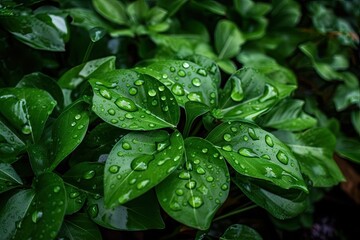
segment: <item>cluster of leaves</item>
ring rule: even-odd
[[[0,235],[5,239],[102,239],[101,229],[134,231],[165,228],[164,215],[191,229],[199,229],[196,239],[262,239],[258,232],[244,225],[235,224],[219,231],[213,223],[256,206],[263,208],[271,215],[276,226],[289,229],[311,224],[308,211],[325,190],[345,180],[333,157],[334,153],[356,163],[360,163],[360,99],[359,74],[358,37],[360,13],[359,1],[309,1],[302,4],[293,0],[274,0],[269,3],[251,0],[216,1],[212,0],[136,1],[103,0],[83,1],[49,1],[33,0],[25,2],[6,0],[0,3],[0,52],[2,56],[0,67],[0,187],[2,205],[0,211]],[[249,200],[250,204],[230,200],[243,195]],[[235,209],[223,215],[218,214],[230,208]]]

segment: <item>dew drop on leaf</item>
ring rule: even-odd
[[[197,167],[196,170],[197,173],[201,175],[205,174],[207,172],[201,167]]]
[[[79,114],[75,115],[74,119],[75,118],[77,120],[78,120],[82,117],[80,116],[82,115]]]
[[[265,141],[268,146],[273,147],[274,145],[272,138],[268,135],[265,136]]]
[[[151,161],[155,158],[154,157],[153,155],[142,155],[132,160],[131,164],[131,168],[135,171],[143,171],[147,169],[150,162]]]
[[[111,108],[108,110],[108,113],[111,115],[115,115],[115,110]]]
[[[43,216],[43,212],[41,211],[35,211],[32,213],[32,217],[31,218],[33,223],[37,223],[42,217]]]
[[[98,205],[96,204],[94,204],[90,206],[88,210],[88,212],[91,218],[93,218],[97,217],[98,213]]]
[[[186,74],[183,70],[179,70],[177,74],[179,75],[177,76],[184,77],[186,76]]]
[[[213,180],[215,179],[211,176],[208,176],[206,179],[206,181],[211,182],[215,181]]]
[[[73,199],[77,198],[80,194],[78,191],[74,191],[76,192],[71,192],[69,195],[70,198]]]
[[[170,209],[174,211],[178,211],[181,210],[181,205],[176,201],[172,201],[170,204]]]
[[[248,148],[240,148],[238,151],[239,154],[246,157],[258,157],[257,155],[252,149]]]
[[[137,107],[133,101],[127,98],[121,97],[119,97],[115,102],[115,103],[120,109],[131,112],[137,111],[138,108]]]
[[[228,142],[232,140],[232,136],[230,134],[226,133],[225,135],[224,133],[223,139]]]
[[[127,142],[123,142],[122,144],[122,148],[125,150],[131,150],[132,149],[131,145]]]
[[[254,129],[252,128],[248,128],[248,133],[250,137],[254,140],[258,140],[259,138],[256,134]]]
[[[188,201],[188,202],[190,205],[191,206],[194,208],[199,208],[203,203],[203,201],[201,197],[197,196],[191,196]]]
[[[271,160],[271,157],[267,154],[263,154],[261,157],[261,158],[269,160]]]
[[[189,68],[190,65],[186,62],[185,61],[182,65],[185,69]]]
[[[188,94],[187,97],[190,101],[193,101],[202,102],[202,98],[201,95],[197,94],[199,93],[192,92]]]
[[[100,91],[99,91],[101,96],[105,98],[106,99],[111,100],[112,97],[109,91],[105,89],[100,89]]]
[[[32,131],[31,127],[28,125],[24,125],[22,129],[22,133],[27,135],[31,133]]]
[[[228,185],[227,184],[223,184],[221,187],[222,191],[223,189],[224,191],[228,189]]]
[[[182,196],[184,193],[185,192],[181,189],[176,189],[175,193],[179,196]]]
[[[287,155],[280,150],[279,150],[276,156],[278,160],[282,163],[286,165],[287,163],[288,165],[288,159]]]
[[[190,189],[194,189],[196,186],[196,182],[192,180],[191,180],[189,181],[185,184],[186,189],[187,188]]]
[[[92,179],[95,175],[96,172],[93,170],[89,170],[91,171],[87,171],[87,172],[83,174],[83,178],[87,180]]]
[[[193,78],[192,80],[192,84],[197,87],[201,86],[201,82],[199,78]]]
[[[207,76],[207,73],[205,69],[198,69],[197,72],[198,74],[203,76]]]
[[[117,173],[119,171],[120,167],[116,165],[113,165],[109,167],[109,172],[113,174]]]
[[[230,145],[224,145],[222,148],[223,150],[228,152],[232,151],[232,146]]]
[[[148,91],[148,95],[152,97],[156,96],[157,92],[153,89],[151,89]]]
[[[134,82],[134,83],[136,86],[140,86],[144,84],[144,80],[139,79]]]
[[[133,87],[132,86],[129,90],[129,94],[133,96],[137,94],[138,91],[137,88]]]
[[[53,189],[54,192],[57,193],[59,192],[61,188],[59,186],[55,186]]]
[[[172,86],[171,90],[173,93],[174,94],[178,96],[182,96],[186,94],[185,93],[184,89],[180,84],[176,83]]]
[[[186,179],[184,180],[189,179],[191,178],[191,177],[190,173],[187,171],[183,171],[177,176],[181,179]]]
[[[136,187],[138,187],[136,188],[140,190],[146,187],[150,182],[150,180],[146,179],[147,180],[142,180],[142,181],[138,183]]]

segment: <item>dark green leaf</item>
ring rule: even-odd
[[[284,136],[278,135],[291,149],[300,164],[301,171],[309,177],[315,187],[328,187],[336,185],[345,179],[336,163],[333,159],[333,152],[337,141],[334,135],[326,128],[313,128],[304,132],[295,134],[287,133]]]
[[[295,27],[298,23],[300,21],[302,12],[301,13],[301,8],[300,4],[296,1],[292,0],[273,0],[272,5],[273,9],[270,13],[271,18],[271,22],[269,25],[272,29],[279,28],[290,28]]]
[[[184,136],[188,136],[189,132],[194,120],[198,117],[210,111],[210,108],[207,106],[203,104],[198,102],[189,101],[185,103],[186,121],[184,129]]]
[[[105,176],[104,180],[105,186],[105,201],[107,206],[113,207],[133,199],[144,193],[161,182],[177,168],[181,162],[183,151],[183,139],[179,132],[175,132],[170,135],[164,131],[156,131],[158,132],[137,133],[133,132],[126,135],[116,144],[110,153],[105,166]]]
[[[112,208],[105,208],[104,198],[96,199],[89,199],[87,212],[92,220],[97,224],[101,226],[109,229],[120,230],[126,230],[135,231],[151,229],[160,229],[164,228],[164,223],[161,217],[160,212],[159,206],[156,197],[152,191],[148,191],[148,192],[137,198],[123,205]]]
[[[234,224],[227,228],[226,230],[222,236],[221,235],[220,240],[261,240],[263,239],[259,233],[255,230],[245,225],[238,224]]]
[[[45,172],[49,166],[50,164],[49,154],[48,147],[50,146],[42,143],[40,144],[34,144],[28,145],[27,150],[31,167],[35,175],[39,175]]]
[[[0,163],[0,193],[2,193],[23,184],[22,181],[16,172],[10,164],[4,163]]]
[[[303,110],[304,101],[295,99],[286,99],[281,102],[268,112],[258,119],[257,123],[264,127],[271,127],[277,129],[292,131],[299,131],[307,129],[316,126],[317,120],[306,113]]]
[[[354,128],[357,132],[360,137],[360,110],[356,110],[351,113],[351,120]]]
[[[25,143],[19,138],[15,132],[15,130],[10,129],[6,124],[3,118],[0,115],[0,155],[1,157],[0,162],[4,162],[11,163],[15,161],[18,154],[25,150]]]
[[[360,106],[360,87],[358,86],[350,86],[346,84],[342,84],[341,86],[340,84],[336,90],[333,100],[335,104],[337,111],[341,111],[345,109],[349,106],[353,104],[359,104]]]
[[[116,70],[104,74],[99,77],[91,79],[90,82],[94,91],[93,104],[93,111],[105,121],[113,125],[124,129],[137,130],[150,130],[169,127],[175,127],[179,121],[179,108],[172,94],[162,83],[147,75],[139,74],[134,71],[128,70]]]
[[[86,162],[82,162],[76,165],[75,165],[66,172],[63,176],[64,181],[68,184],[81,190],[85,192],[94,194],[103,195],[103,190],[104,164],[102,163]]]
[[[4,88],[0,90],[0,105],[6,107],[1,107],[0,114],[6,118],[12,125],[15,128],[21,133],[21,138],[28,140],[30,140],[35,143],[39,141],[48,117],[57,103],[55,102],[48,92],[40,89],[26,88]]]
[[[69,184],[65,183],[65,185],[67,200],[66,214],[69,215],[79,211],[83,206],[85,202],[86,198],[86,193],[82,192],[80,189]]]
[[[343,137],[338,137],[336,143],[336,151],[339,155],[348,159],[354,162],[359,163],[360,163],[360,150],[359,145],[360,147],[360,141],[354,139]]]
[[[76,26],[82,27],[88,30],[92,29],[96,27],[100,27],[109,31],[112,29],[109,25],[102,20],[95,12],[84,8],[70,8],[72,9],[68,9],[64,10],[72,17],[72,22],[70,23]]]
[[[125,8],[124,4],[122,2],[115,0],[92,0],[94,7],[98,13],[108,20],[115,23],[120,24],[126,24],[128,20],[127,19]]]
[[[203,139],[195,137],[185,139],[185,150],[186,152],[185,163],[181,166],[171,175],[164,181],[156,187],[157,196],[162,207],[172,218],[188,226],[199,229],[204,230],[209,228],[213,217],[218,210],[227,198],[230,184],[229,183],[230,179],[228,170],[224,160],[215,147],[209,142]]]
[[[50,167],[51,170],[55,169],[58,164],[66,157],[80,144],[84,137],[86,133],[89,123],[89,117],[88,113],[86,109],[88,105],[85,103],[80,101],[75,103],[64,111],[62,113],[55,122],[53,126],[53,148],[52,161]]]
[[[215,47],[218,54],[218,58],[221,59],[225,59],[234,57],[238,54],[240,50],[240,46],[245,42],[245,39],[240,31],[234,23],[228,20],[222,20],[218,22],[218,23],[215,30]]]
[[[91,221],[85,213],[80,213],[66,218],[57,237],[59,239],[83,240],[85,239],[90,240],[101,240],[102,236],[100,231],[97,225]]]
[[[168,10],[168,14],[169,16],[173,16],[188,0],[175,0],[171,1],[165,0],[157,0],[157,4],[161,7],[167,10]]]
[[[201,102],[208,106],[217,106],[217,82],[214,81],[207,70],[196,64],[188,61],[178,60],[168,60],[166,61],[159,61],[149,65],[145,68],[139,68],[135,70],[152,76],[156,78],[171,90],[177,101],[180,106],[184,106],[186,102],[190,101]],[[216,69],[213,68],[209,70],[214,72],[211,74],[215,74]]]
[[[52,51],[65,51],[65,42],[67,41],[69,33],[67,25],[64,17],[56,15],[49,13],[42,13],[34,15],[30,15],[18,13],[20,14],[16,16],[0,16],[1,21],[3,26],[10,32],[19,40],[27,45],[36,49]]]
[[[254,202],[261,207],[265,209],[273,216],[279,219],[286,219],[294,217],[300,214],[306,209],[307,205],[305,201],[294,201],[272,191],[260,186],[253,182],[250,178],[237,174],[237,175],[234,181],[236,185],[240,188],[243,193]]]
[[[201,10],[206,10],[212,13],[224,16],[226,15],[226,7],[222,4],[217,1],[213,0],[199,0],[195,1],[191,1],[192,4],[197,7],[203,9]]]
[[[95,27],[89,30],[89,32],[90,38],[92,42],[97,42],[102,39],[105,35],[106,34],[106,30],[104,28],[100,27]]]
[[[223,123],[210,132],[206,139],[214,144],[225,158],[236,171],[241,174],[253,178],[262,179],[285,189],[297,189],[306,192],[308,191],[300,171],[298,163],[291,151],[284,143],[271,134],[251,123],[237,121],[235,122]]]

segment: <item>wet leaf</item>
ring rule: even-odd
[[[224,233],[220,238],[220,240],[261,240],[263,239],[259,233],[255,230],[252,228],[245,225],[239,224],[234,224],[229,227],[228,227]]]
[[[215,47],[217,51],[219,60],[220,59],[226,59],[234,57],[239,53],[241,45],[245,42],[245,39],[241,32],[238,28],[236,24],[228,20],[222,20],[218,22],[218,23],[215,30]]]
[[[90,82],[94,91],[93,104],[93,111],[101,118],[105,121],[113,125],[124,129],[137,130],[151,130],[169,127],[175,127],[179,120],[179,109],[174,97],[168,89],[163,84],[152,77],[134,72],[130,70],[115,70],[102,75],[99,77],[91,79]]]
[[[6,125],[5,120],[0,115],[0,154],[1,158],[0,162],[9,163],[16,161],[16,156],[18,155],[25,150],[25,143],[19,138],[15,132],[15,129],[11,129]]]
[[[184,163],[172,173],[169,177],[156,187],[157,197],[163,209],[174,219],[190,227],[205,230],[209,228],[213,217],[218,210],[227,198],[229,191],[230,183],[230,179],[227,167],[223,158],[215,147],[209,142],[203,139],[195,137],[190,137],[185,140],[185,151],[186,155]]]
[[[86,198],[86,193],[85,193],[80,189],[76,187],[71,185],[72,184],[65,183],[66,195],[67,200],[66,215],[70,215],[75,213],[79,211],[83,206],[85,204]]]
[[[22,180],[20,178],[16,172],[10,164],[4,163],[0,163],[0,193],[2,193],[9,190],[17,187],[23,184]]]
[[[100,231],[97,225],[89,219],[86,213],[80,213],[68,217],[64,220],[63,224],[57,237],[60,239],[62,238],[76,240],[81,240],[85,239],[92,240],[101,240],[102,236]]]
[[[125,203],[141,195],[165,179],[169,175],[180,165],[184,149],[183,144],[183,140],[181,134],[177,131],[171,134],[164,131],[137,133],[133,132],[126,135],[113,147],[106,162],[104,176],[105,202],[107,206],[112,207]]]
[[[242,175],[258,179],[262,179],[281,188],[288,189],[296,189],[301,191],[308,192],[299,168],[299,164],[290,149],[282,142],[272,134],[251,123],[236,121],[221,124],[210,132],[206,139],[214,144],[225,158],[236,171]]]
[[[124,4],[122,2],[115,0],[93,0],[93,5],[97,12],[105,18],[110,21],[114,23],[121,24],[126,24],[127,22],[127,18]]]

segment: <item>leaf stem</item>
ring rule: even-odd
[[[85,53],[82,63],[87,62],[89,58],[89,57],[94,45],[94,42],[90,41],[90,42]]]
[[[250,206],[242,208],[239,209],[228,213],[218,217],[213,220],[213,221],[217,221],[231,216],[244,212],[248,210],[250,210],[258,206],[256,205],[250,205]]]

